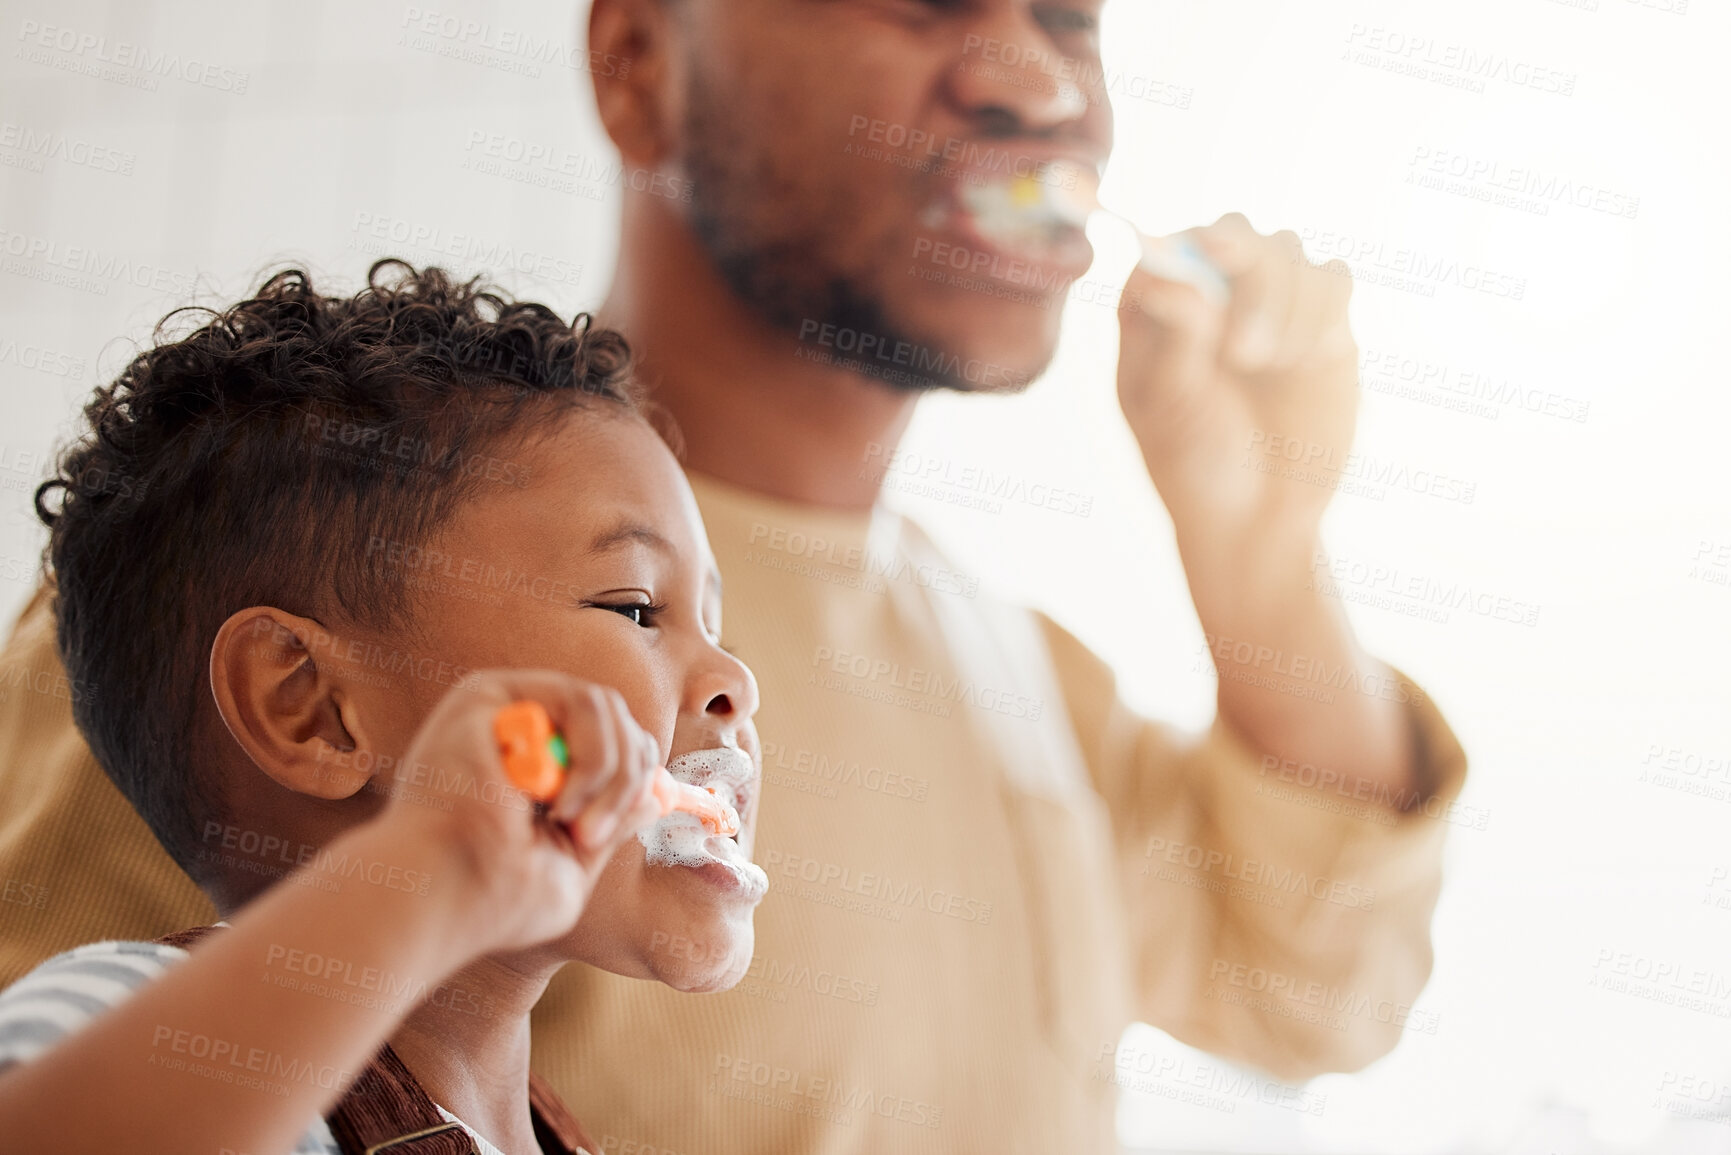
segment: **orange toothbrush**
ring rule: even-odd
[[[570,755],[563,736],[555,731],[546,709],[538,702],[522,700],[501,708],[494,717],[494,731],[507,777],[517,787],[539,801],[549,802],[561,788]],[[664,767],[657,769],[652,789],[664,816],[675,809],[691,813],[712,833],[730,837],[739,832],[739,818],[733,805],[712,788],[696,786],[676,780]]]

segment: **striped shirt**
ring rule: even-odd
[[[0,994],[0,1078],[11,1065],[31,1062],[189,956],[184,949],[156,943],[108,941],[87,945],[50,958]],[[319,1118],[311,1120],[291,1155],[342,1155],[325,1121]],[[440,1106],[441,1116],[467,1130],[479,1155],[501,1155],[500,1151]]]

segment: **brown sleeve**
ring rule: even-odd
[[[1404,1030],[1435,1032],[1435,1019],[1411,1007],[1431,973],[1430,921],[1440,886],[1444,833],[1450,824],[1472,824],[1473,816],[1455,803],[1467,768],[1462,748],[1428,696],[1397,671],[1392,693],[1408,711],[1430,795],[1396,799],[1350,783],[1328,781],[1328,771],[1263,757],[1219,719],[1203,736],[1188,736],[1138,715],[1120,700],[1111,670],[1074,637],[1048,620],[1043,623],[1090,772],[1112,816],[1140,1016],[1183,1041],[1292,1079],[1360,1068],[1392,1049]]]
[[[143,941],[192,925],[214,922],[215,910],[192,881],[163,851],[150,831],[97,765],[71,718],[71,687],[56,651],[54,618],[47,588],[37,588],[0,655],[0,897],[0,987],[7,986],[49,956],[85,943],[108,939]]]

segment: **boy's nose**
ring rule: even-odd
[[[758,690],[754,675],[742,661],[725,651],[714,648],[699,676],[698,695],[705,716],[720,721],[743,722],[756,714],[759,703]]]

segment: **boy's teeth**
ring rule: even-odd
[[[676,778],[700,786],[717,779],[732,785],[743,785],[754,777],[754,767],[749,757],[742,751],[733,747],[717,747],[687,752],[669,761],[666,769]]]
[[[687,752],[669,761],[667,767],[669,774],[676,779],[694,786],[711,789],[732,805],[738,814],[743,814],[749,806],[752,785],[757,778],[755,762],[745,752],[735,747],[715,747]]]

